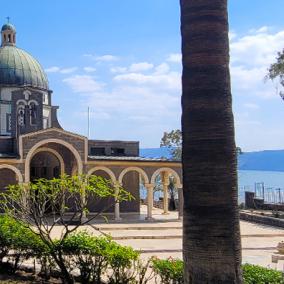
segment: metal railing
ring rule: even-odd
[[[243,199],[245,191],[251,191],[255,193],[255,197],[263,199],[265,203],[274,204],[284,204],[284,190],[283,188],[271,187],[266,187],[264,183],[262,182],[257,182],[256,184],[255,182],[254,190],[253,190],[248,186],[240,187],[239,190],[239,196],[242,200]]]

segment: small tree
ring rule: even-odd
[[[276,62],[270,65],[269,69],[268,67],[268,72],[265,78],[265,80],[269,80],[274,81],[275,79],[279,79],[279,83],[284,87],[284,48],[280,53],[279,51],[276,58]],[[280,91],[279,94],[284,101],[284,93]]]
[[[182,144],[182,134],[181,130],[177,129],[169,132],[164,132],[164,134],[162,138],[161,139],[160,146],[165,147],[166,147],[170,150],[172,157],[172,159],[177,160],[181,160],[181,156],[182,152],[181,150]]]
[[[97,176],[88,176],[64,176],[50,180],[40,179],[33,183],[14,185],[9,187],[6,193],[1,194],[2,201],[1,206],[5,213],[17,220],[21,221],[33,232],[40,237],[44,244],[48,247],[50,255],[59,268],[65,283],[74,283],[73,277],[68,269],[68,265],[63,256],[62,245],[68,236],[73,232],[77,230],[80,226],[88,224],[112,206],[114,202],[112,202],[102,210],[94,215],[87,218],[88,210],[88,204],[96,198],[111,198],[118,201],[127,201],[132,199],[130,194],[118,185],[114,187],[110,181]],[[57,225],[64,226],[58,240],[52,239],[52,232]]]

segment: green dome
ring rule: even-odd
[[[29,54],[23,50],[13,46],[6,45],[0,48],[0,86],[12,86],[14,87],[29,86],[41,89],[48,90],[48,81],[46,75],[37,60],[36,60]]]
[[[5,23],[2,27],[1,31],[4,31],[9,30],[15,32],[16,32],[16,29],[15,28],[12,24],[8,23],[6,25]]]

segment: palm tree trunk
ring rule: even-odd
[[[180,0],[181,8],[181,20],[183,67],[182,83],[183,89],[182,97],[183,169],[184,203],[183,251],[185,264],[185,283],[242,283],[241,262],[241,252],[237,192],[237,168],[231,93],[230,84],[227,0]]]

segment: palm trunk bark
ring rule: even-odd
[[[237,192],[237,168],[231,93],[230,84],[227,0],[180,0],[181,8],[181,24],[183,65],[182,84],[183,88],[182,97],[183,167],[184,203],[183,251],[185,264],[184,274],[186,283],[242,283],[241,262],[241,252]]]

